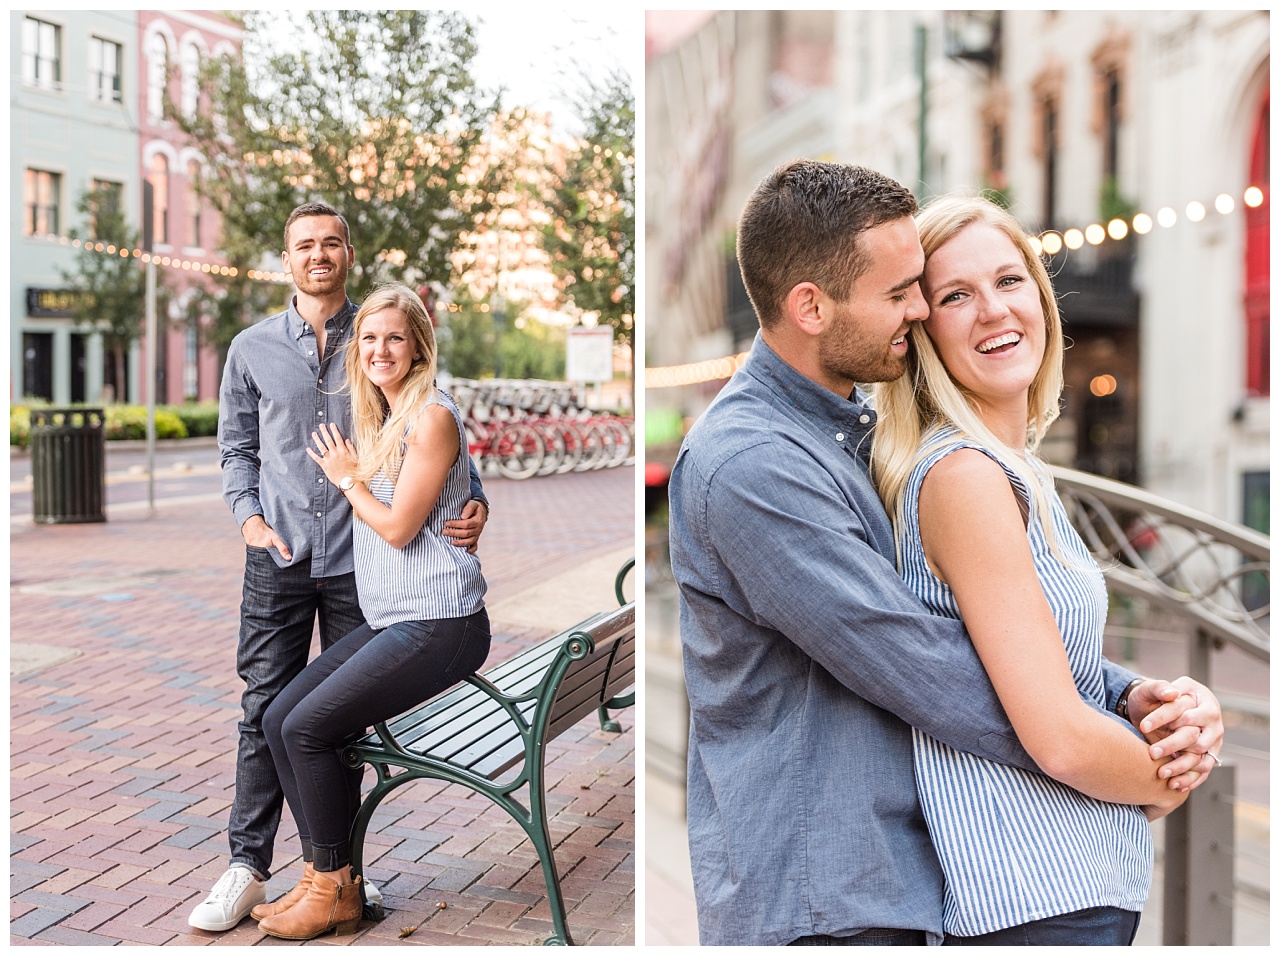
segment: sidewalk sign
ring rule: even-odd
[[[573,327],[566,331],[566,379],[573,382],[594,383],[607,382],[613,380],[613,329],[609,326]]]

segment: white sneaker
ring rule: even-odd
[[[195,907],[188,921],[193,928],[214,932],[220,932],[232,929],[245,917],[254,906],[265,902],[265,881],[259,881],[249,868],[233,864],[219,879],[206,899]]]

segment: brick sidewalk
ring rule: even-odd
[[[80,656],[11,680],[11,941],[16,944],[254,944],[266,940],[249,918],[228,934],[209,934],[188,928],[185,917],[226,867],[225,823],[233,791],[235,738],[242,684],[235,675],[234,658],[243,552],[226,509],[214,495],[161,504],[154,520],[135,507],[115,509],[105,524],[38,527],[16,520],[11,527],[11,642],[49,646]],[[363,922],[357,935],[325,940],[346,944],[536,944],[552,931],[537,857],[518,826],[488,801],[457,786],[419,782],[397,791],[376,813],[368,840],[366,874],[382,890],[390,915],[383,923]],[[547,773],[556,855],[576,943],[634,944],[634,712],[627,710],[622,735],[605,734],[587,719],[549,746]],[[487,484],[494,514],[481,546],[491,604],[634,541],[634,468]],[[285,809],[268,898],[287,890],[299,871],[295,829]],[[575,622],[497,631],[487,667]],[[604,588],[600,608],[613,604],[611,588]]]

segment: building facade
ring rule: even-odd
[[[145,401],[148,391],[142,373],[145,358],[143,341],[133,343],[121,370],[105,351],[101,334],[71,318],[74,290],[64,273],[73,270],[77,251],[68,235],[92,236],[92,224],[76,210],[80,198],[92,188],[113,193],[130,227],[142,232],[144,181],[154,189],[154,252],[177,261],[160,266],[168,307],[159,317],[156,398],[162,402],[217,398],[218,355],[201,342],[194,307],[197,272],[179,267],[178,261],[221,264],[214,251],[220,223],[197,197],[192,185],[203,167],[203,158],[185,145],[173,122],[162,117],[165,93],[184,110],[199,106],[199,69],[209,56],[237,56],[243,31],[233,20],[214,12],[19,11],[11,13],[11,60],[18,65],[12,81],[11,156],[13,208],[22,212],[11,220],[11,402],[31,398],[54,402]]]
[[[1269,508],[1269,19],[1265,11],[1167,12],[721,11],[672,38],[652,13],[647,67],[646,338],[649,367],[684,366],[741,352],[756,328],[732,255],[736,215],[755,183],[776,164],[801,155],[874,167],[911,186],[922,200],[958,189],[995,189],[1030,231],[1069,239],[1051,261],[1068,336],[1064,411],[1044,450],[1052,460],[1146,487],[1184,505],[1267,531]],[[691,385],[648,390],[647,405],[659,418],[696,417],[724,381],[713,372]],[[1126,220],[1128,236],[1070,247],[1071,231],[1117,219]],[[1132,217],[1142,212],[1154,220],[1146,234],[1136,234]],[[1260,190],[1261,206],[1246,205],[1247,188]]]
[[[196,187],[206,164],[205,156],[185,142],[172,119],[164,119],[165,98],[186,114],[208,107],[199,84],[201,70],[210,60],[238,57],[243,30],[236,22],[214,11],[166,11],[139,13],[138,70],[141,81],[137,88],[135,106],[138,118],[140,177],[151,184],[153,197],[152,230],[156,254],[222,265],[226,262],[215,252],[221,226],[214,211],[197,194]],[[189,271],[171,269],[166,277],[168,313],[161,325],[156,360],[157,400],[172,403],[217,397],[219,358],[215,350],[202,347],[199,291],[208,280]]]
[[[99,400],[108,363],[99,336],[70,320],[68,284],[61,271],[73,269],[75,250],[63,239],[73,227],[85,230],[75,206],[80,195],[97,184],[116,189],[125,209],[140,207],[140,184],[137,160],[138,132],[133,94],[138,88],[136,56],[138,33],[137,13],[112,11],[66,13],[11,11],[11,78],[11,207],[20,213],[11,217],[11,401],[34,397],[61,403]]]

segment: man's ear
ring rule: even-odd
[[[800,331],[809,335],[819,335],[824,331],[829,300],[817,285],[811,282],[801,282],[792,288],[784,300],[784,319]]]

